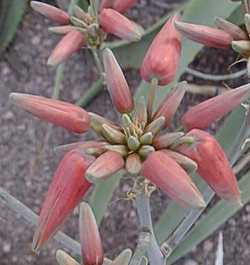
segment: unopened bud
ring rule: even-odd
[[[180,166],[186,170],[186,171],[191,173],[196,171],[198,167],[196,162],[189,158],[188,157],[176,152],[169,150],[164,150],[163,152],[165,153],[171,158],[177,162]]]
[[[30,6],[31,4],[32,9],[36,11],[46,17],[58,23],[63,24],[68,24],[69,22],[69,15],[64,11],[51,5],[37,1],[31,1]]]
[[[162,116],[152,121],[146,128],[145,132],[150,132],[154,135],[153,136],[157,135],[160,131],[161,129],[165,127],[165,117]]]
[[[222,30],[223,30],[232,36],[234,40],[247,40],[248,38],[247,34],[238,26],[222,18],[218,17],[217,17],[215,21],[216,27]]]
[[[229,48],[229,46],[233,40],[232,36],[226,32],[222,30],[206,26],[187,23],[176,21],[175,24],[176,28],[186,37],[191,40],[202,44],[210,47],[219,48],[225,48],[223,49]]]
[[[126,162],[126,169],[130,174],[134,175],[138,175],[141,170],[142,164],[140,157],[137,153],[132,153],[134,154],[131,154],[127,157]]]
[[[140,146],[140,142],[137,137],[133,136],[129,136],[127,140],[127,144],[129,149],[133,151],[136,151]]]
[[[116,152],[120,154],[121,156],[126,157],[128,153],[128,150],[126,146],[124,145],[107,145],[104,147],[108,150]]]
[[[142,27],[134,22],[130,20],[115,10],[113,9],[103,9],[100,14],[99,18],[102,29],[106,32],[114,35],[123,39],[131,41],[136,41],[140,40],[143,35],[144,31]]]
[[[80,234],[80,238],[82,254],[82,258],[83,264],[94,265],[102,265],[103,263],[104,257],[104,253],[102,245],[101,239],[95,217],[92,210],[88,204],[84,202],[80,204],[80,215],[79,220]]]
[[[103,128],[102,133],[106,140],[110,142],[110,143],[117,144],[124,144],[126,143],[126,139],[124,134],[121,131],[117,130],[106,124],[103,124],[102,126]]]
[[[232,48],[237,52],[243,56],[245,57],[249,57],[250,55],[250,41],[244,40],[240,41],[232,41]]]
[[[86,39],[84,35],[80,32],[76,30],[72,31],[71,31],[64,36],[52,52],[48,60],[48,65],[50,65],[54,66],[59,64],[66,60],[74,53],[78,51],[83,47],[86,42]]]
[[[175,132],[171,133],[167,133],[163,135],[155,137],[153,141],[153,145],[154,145],[156,149],[163,149],[168,147],[175,143],[177,140],[183,136],[184,136],[184,133],[182,132]]]
[[[153,146],[149,145],[143,145],[139,150],[138,154],[144,159],[148,157],[147,156],[151,153],[155,151],[155,148]]]
[[[124,167],[124,161],[122,157],[119,153],[111,151],[107,151],[96,159],[88,168],[86,172],[86,178],[92,183],[97,181],[98,180],[103,180],[117,172]]]
[[[148,132],[144,134],[140,137],[140,143],[144,145],[148,145],[152,144],[153,140],[153,136],[152,132]]]

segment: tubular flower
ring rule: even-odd
[[[140,40],[143,34],[143,28],[139,25],[132,21],[128,19],[117,11],[113,9],[109,9],[107,8],[102,10],[99,17],[101,26],[104,31],[108,33],[110,33],[121,38],[121,39],[125,39],[131,41],[136,41]]]
[[[133,108],[133,101],[131,93],[126,80],[118,63],[115,58],[113,54],[110,49],[105,49],[103,53],[103,58],[104,66],[106,74],[106,79],[110,95],[111,95],[112,100],[113,104],[117,109],[119,112],[123,113],[130,112]]]
[[[195,128],[204,129],[208,127],[212,123],[220,119],[245,100],[250,96],[250,92],[249,85],[245,85],[235,89],[231,90],[221,95],[214,97],[191,108],[185,113],[181,120],[182,125],[189,130]]]
[[[95,216],[90,206],[85,202],[80,204],[79,226],[82,257],[83,264],[90,265],[96,265],[109,264],[111,263],[115,265],[129,265],[132,256],[132,252],[129,248],[124,250],[112,261],[104,257],[104,253],[101,239],[100,235],[96,221]],[[58,250],[56,253],[56,259],[59,265],[81,265],[75,260],[68,254],[62,250]]]
[[[79,225],[80,237],[82,253],[82,259],[84,264],[93,265],[102,265],[103,263],[104,256],[102,244],[101,239],[95,217],[92,211],[92,210],[88,204],[84,202],[80,204],[80,216]]]
[[[215,21],[216,28],[211,27],[207,26],[188,23],[177,21],[175,23],[177,30],[182,34],[189,39],[207,46],[225,49],[231,47],[245,59],[246,59],[248,66],[248,76],[250,76],[250,36],[250,16],[249,1],[243,1],[245,9],[244,21],[245,27],[243,29],[238,26],[222,18],[216,18]]]
[[[135,0],[121,1],[110,1],[105,0],[101,2],[100,14],[94,15],[90,11],[87,13],[78,6],[76,4],[73,9],[73,14],[70,14],[60,9],[48,4],[42,3],[38,1],[31,1],[31,7],[36,11],[60,25],[58,26],[48,28],[50,31],[58,34],[65,35],[52,52],[52,53],[48,60],[48,65],[56,65],[61,63],[70,57],[74,53],[79,51],[82,47],[99,48],[106,38],[106,33],[114,34],[117,37],[131,41],[137,41],[142,37],[143,31],[142,27],[128,19],[119,12],[123,12],[130,8],[136,2]],[[110,8],[103,8],[108,7]]]
[[[23,94],[19,93],[12,93],[10,96],[11,101],[16,105],[22,108],[36,116],[41,119],[45,120],[58,126],[60,126],[70,131],[77,133],[82,133],[88,130],[90,125],[90,120],[89,115],[86,111],[81,108],[69,103],[64,102],[39,96]]]
[[[160,85],[166,85],[171,82],[174,78],[178,67],[181,55],[181,35],[175,28],[174,23],[180,19],[179,15],[175,15],[170,18],[161,30],[157,35],[153,41],[147,52],[140,70],[142,78],[146,81],[150,81],[155,78],[158,79]]]
[[[111,8],[121,13],[123,13],[127,11],[129,9],[136,4],[137,0],[102,0],[101,2],[100,9],[107,8]]]
[[[232,200],[240,202],[240,194],[236,178],[224,152],[215,138],[206,132],[196,129],[192,129],[187,135],[194,138],[194,143],[188,146],[186,145],[181,145],[178,149],[179,151],[193,160],[198,164],[198,172],[201,177],[212,187],[219,196],[227,200]]]
[[[215,191],[221,198],[240,201],[240,195],[235,177],[222,149],[213,137],[207,133],[196,129],[189,132],[183,131],[171,132],[171,121],[177,109],[186,90],[187,83],[183,82],[177,85],[163,101],[159,108],[150,113],[155,100],[154,93],[146,100],[142,97],[137,101],[133,102],[128,86],[121,70],[110,50],[104,50],[104,60],[108,89],[116,109],[120,114],[121,125],[119,125],[97,114],[84,111],[66,102],[51,100],[41,97],[11,94],[12,101],[20,107],[43,119],[71,130],[81,132],[86,131],[89,127],[99,136],[97,140],[75,143],[60,147],[61,151],[68,151],[57,169],[41,212],[39,225],[34,238],[34,248],[39,249],[55,232],[62,223],[67,215],[76,205],[92,184],[95,185],[95,181],[103,181],[119,170],[124,170],[135,177],[136,184],[142,180],[140,176],[145,176],[147,185],[154,185],[164,191],[174,200],[183,206],[190,207],[201,207],[205,205],[201,195],[189,176],[188,173],[196,170]],[[250,84],[238,88],[222,95],[206,101],[197,106],[197,110],[192,109],[183,115],[182,122],[186,129],[206,127],[212,122],[225,115],[249,96]],[[82,116],[85,120],[82,126]],[[92,158],[87,160],[86,155]]]
[[[92,185],[85,179],[85,173],[91,161],[85,157],[82,151],[75,149],[66,154],[60,163],[54,175],[40,213],[38,224],[33,240],[33,247],[34,251],[38,251],[57,231],[67,217],[77,205]]]

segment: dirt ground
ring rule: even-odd
[[[52,48],[56,42],[56,37],[48,33],[47,28],[50,22],[28,9],[14,41],[8,50],[0,60],[0,179],[0,185],[25,204],[38,213],[43,198],[60,157],[50,151],[54,146],[85,138],[81,136],[71,134],[64,130],[53,127],[47,144],[45,139],[48,131],[47,124],[31,117],[32,116],[10,105],[7,98],[11,92],[20,92],[51,96],[55,70],[45,64]],[[49,265],[56,264],[55,255],[56,244],[52,242],[41,252],[40,256],[35,256],[31,251],[33,228],[28,227],[19,216],[15,214],[0,204],[0,265],[20,264]],[[111,257],[125,247],[135,247],[138,232],[136,212],[131,201],[125,200],[125,192],[129,187],[128,180],[123,180],[113,198],[101,226],[101,231],[106,253]],[[249,204],[220,228],[224,235],[226,265],[249,265],[250,253],[250,236],[248,232],[250,228],[250,205]],[[61,88],[60,98],[72,102],[76,101],[90,85],[92,80],[96,79],[96,71],[89,53],[82,51],[67,62],[64,81]],[[205,49],[196,59],[192,65],[195,69],[210,73],[227,73],[227,65],[233,62],[236,57],[233,52],[212,50]],[[174,1],[154,0],[141,0],[136,9],[130,10],[130,16],[140,18],[140,22],[145,26],[149,25],[170,9]],[[186,257],[179,261],[176,265],[214,265],[214,252],[217,242],[217,232],[212,236],[203,242]],[[93,101],[88,110],[106,114],[108,118],[115,119],[116,115],[110,107],[111,102],[108,95],[104,92]],[[153,199],[153,216],[156,221],[159,215],[166,205],[168,199],[163,195],[159,193]],[[78,231],[77,216],[71,216],[62,230],[78,240]],[[127,70],[126,75],[133,90],[138,83],[138,75],[137,71]],[[183,103],[182,112],[185,108],[184,105],[191,104],[203,98],[187,95]],[[247,82],[246,77],[226,84],[234,87]],[[185,74],[186,79],[191,82],[202,83],[208,83]]]

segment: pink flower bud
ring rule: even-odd
[[[118,11],[118,12],[123,13],[127,11],[129,9],[136,4],[137,0],[114,0],[113,6],[112,8]]]
[[[203,102],[189,109],[182,117],[181,122],[184,127],[189,130],[195,128],[203,129],[208,127],[212,123],[218,120],[227,114],[231,111],[250,96],[250,85],[248,84],[229,91],[221,95],[214,97]]]
[[[197,129],[193,129],[186,135],[192,137],[196,140],[191,146],[183,145],[178,148],[178,152],[179,151],[193,160],[198,164],[198,172],[201,177],[213,188],[218,195],[224,199],[228,200],[232,200],[240,202],[240,194],[236,178],[231,167],[227,158],[223,150],[215,138],[208,133]]]
[[[175,29],[174,22],[179,20],[179,15],[175,15],[167,21],[167,22],[161,30],[157,35],[153,41],[147,52],[141,67],[141,75],[144,80],[150,82],[154,78],[158,79],[160,85],[166,85],[174,80],[179,63],[181,54],[181,34]]]
[[[54,235],[70,213],[72,212],[79,202],[89,189],[91,185],[85,178],[85,172],[90,163],[90,161],[78,150],[73,150],[66,154],[60,163],[54,175],[40,213],[39,222],[33,240],[33,249],[37,251]]]
[[[142,27],[134,22],[130,20],[115,10],[113,9],[103,9],[100,14],[99,18],[101,27],[105,32],[110,33],[122,39],[124,39],[130,41],[136,41],[140,40],[142,36],[144,31]]]
[[[31,4],[32,9],[33,9],[44,16],[60,24],[68,24],[70,20],[69,14],[64,11],[51,5],[37,1],[31,1],[30,6]]]
[[[111,96],[113,104],[119,112],[124,113],[131,112],[134,106],[133,99],[129,88],[126,80],[120,67],[113,54],[111,50],[107,49],[105,49],[103,53],[103,61],[106,75],[106,79],[109,92],[110,96]]]
[[[100,10],[104,9],[105,8],[110,8],[114,9],[120,13],[124,13],[125,12],[129,9],[134,5],[136,4],[137,0],[102,0],[100,6]]]
[[[171,92],[169,92],[159,107],[155,115],[154,114],[154,119],[159,117],[161,116],[165,117],[165,127],[170,126],[172,119],[178,108],[184,96],[186,89],[186,82],[182,82],[178,84],[177,85]]]
[[[96,159],[90,166],[87,170],[86,174],[86,178],[91,182],[95,182],[97,180],[104,179],[114,174],[118,171],[122,169],[124,166],[124,161],[122,157],[119,153],[112,151],[107,151]]]
[[[45,98],[46,97],[25,94],[17,93],[11,93],[10,98],[13,103],[18,106],[31,113],[38,118],[42,119],[73,132],[78,133],[82,133],[88,130],[90,125],[90,119],[88,114],[86,111],[79,107],[69,103],[53,99]]]
[[[92,210],[88,204],[84,202],[80,204],[80,217],[79,219],[80,237],[83,264],[90,265],[102,265],[103,263],[104,257],[104,253],[102,245],[101,239],[95,217]]]
[[[217,48],[222,48],[226,49],[230,47],[232,40],[233,42],[233,37],[225,31],[218,29],[206,26],[187,23],[177,21],[176,20],[175,25],[179,32],[189,39],[207,46]]]
[[[163,151],[157,151],[151,153],[148,157],[143,164],[142,175],[146,177],[149,181],[167,193],[171,198],[179,203],[185,207],[205,207],[205,203],[199,191],[194,184],[183,168],[179,165]]]
[[[73,30],[66,34],[57,45],[52,52],[49,58],[47,63],[50,65],[54,66],[59,64],[66,60],[74,53],[78,51],[83,47],[86,42],[85,36],[80,32],[76,30]]]

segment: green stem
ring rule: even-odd
[[[94,83],[92,85],[89,89],[76,103],[76,105],[83,107],[86,107],[99,93],[103,91],[103,78],[100,78]]]
[[[92,55],[93,53],[94,60],[95,62],[100,75],[102,76],[104,72],[103,66],[101,61],[100,58],[99,54],[98,53],[97,49],[93,49],[95,48],[91,49]]]
[[[150,264],[159,265],[163,265],[164,263],[164,257],[161,251],[157,242],[154,234],[151,215],[150,204],[150,196],[144,192],[140,192],[136,197],[136,206],[139,218],[140,223],[142,230],[146,229],[151,232],[151,239],[149,247],[147,249],[148,256],[149,258]]]
[[[150,243],[151,239],[151,233],[149,232],[141,232],[139,235],[138,243],[135,251],[133,257],[132,257],[130,262],[129,265],[136,265],[141,264],[141,262],[143,258],[145,255]]]

